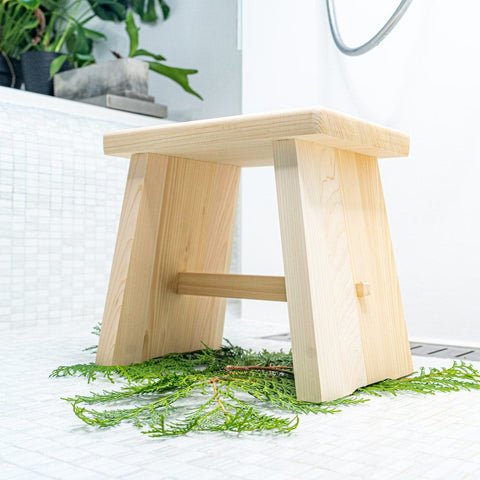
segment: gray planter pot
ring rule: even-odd
[[[49,51],[26,51],[21,56],[21,62],[25,86],[25,90],[46,95],[53,96],[53,81],[50,77],[50,68],[53,61],[62,54]],[[68,61],[64,61],[60,71],[64,71],[71,68]]]
[[[19,89],[23,82],[23,78],[21,66],[20,61],[16,59],[10,57],[6,58],[4,55],[0,55],[0,86],[10,87]]]
[[[148,94],[148,77],[149,67],[147,63],[131,58],[127,58],[101,63],[60,73],[54,76],[54,96],[75,100],[84,99],[109,94],[117,95],[141,100],[154,101]]]

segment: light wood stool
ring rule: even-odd
[[[224,118],[114,132],[104,136],[105,154],[131,158],[96,362],[105,365],[133,363],[175,352],[193,351],[207,345],[215,349],[221,346],[226,302],[226,297],[287,301],[288,305],[297,396],[301,400],[318,402],[332,400],[349,394],[359,387],[388,378],[402,377],[412,372],[412,364],[378,167],[377,158],[407,156],[410,139],[402,133],[321,108]],[[241,167],[265,166],[273,164],[275,171],[285,273],[285,277],[229,275]]]

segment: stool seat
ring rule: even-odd
[[[105,154],[131,158],[96,361],[103,365],[135,363],[166,354],[221,346],[227,297],[286,301],[288,306],[296,389],[298,400],[317,402],[333,400],[347,395],[362,386],[388,378],[397,378],[410,374],[413,369],[378,166],[377,158],[407,156],[410,138],[403,133],[319,107],[307,109],[188,122],[107,133],[104,138]],[[241,167],[265,166],[274,165],[285,276],[230,275],[230,268]]]
[[[273,142],[277,140],[297,138],[380,158],[387,157],[396,157],[408,155],[409,145],[409,137],[403,133],[326,109],[317,107],[313,108],[262,114],[244,115],[167,125],[154,126],[108,133],[104,137],[104,149],[106,154],[129,158],[133,153],[148,152],[245,167],[273,165]]]

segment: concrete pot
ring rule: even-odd
[[[147,63],[131,58],[126,58],[97,64],[60,73],[54,76],[54,96],[75,100],[90,98],[109,94],[122,96],[141,100],[154,101],[148,94],[148,75],[149,67]]]

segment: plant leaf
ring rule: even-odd
[[[88,0],[89,4],[96,15],[101,19],[107,21],[112,21],[116,22],[125,21],[128,4],[127,0]]]
[[[138,14],[143,22],[147,22],[151,23],[155,22],[158,18],[155,8],[154,0],[131,0],[131,5],[134,12]]]
[[[67,55],[60,55],[59,57],[55,58],[52,62],[50,66],[50,79],[58,72],[68,57]]]
[[[157,21],[158,17],[157,12],[155,6],[155,0],[128,0],[134,12],[138,14],[143,22],[153,23]],[[170,8],[167,3],[163,0],[159,0],[159,5],[161,9],[163,18],[165,20],[169,17]]]
[[[145,0],[129,0],[129,3],[134,12],[141,16],[143,15],[144,9]]]
[[[141,19],[142,21],[151,23],[155,22],[158,18],[155,7],[155,0],[147,0],[147,4],[146,8],[142,14],[141,15]]]
[[[77,27],[73,52],[75,55],[82,54],[87,54],[91,53],[92,45],[89,41],[84,31],[83,27],[77,26]]]
[[[18,3],[26,8],[34,10],[33,9],[39,8],[40,4],[39,0],[17,0]],[[6,2],[1,2],[4,3]]]
[[[199,71],[192,69],[187,69],[172,67],[156,62],[148,62],[150,70],[160,74],[166,76],[174,81],[180,85],[184,90],[202,100],[204,99],[195,91],[190,87],[189,82],[188,75],[195,74]]]
[[[146,50],[142,49],[138,49],[130,56],[132,57],[143,56],[147,56],[153,58],[158,61],[163,61],[167,59],[161,55],[157,54],[154,54]]]
[[[107,37],[102,33],[98,31],[89,29],[84,27],[83,28],[84,34],[86,38],[93,40],[100,39],[107,39]]]
[[[169,17],[170,9],[170,8],[167,3],[163,0],[159,0],[159,2],[162,12],[164,20],[165,20]]]
[[[126,25],[126,31],[128,35],[130,43],[129,53],[128,57],[132,57],[136,51],[138,47],[138,36],[139,28],[135,24],[133,16],[133,12],[130,11],[127,16],[125,21]]]
[[[74,56],[80,60],[84,61],[88,61],[92,62],[95,61],[95,58],[93,54],[77,54]]]
[[[53,13],[50,19],[44,32],[43,37],[41,41],[42,49],[46,51],[52,50],[53,49],[50,44],[50,42],[53,37],[54,27],[58,18],[58,13],[54,12],[56,13]]]

